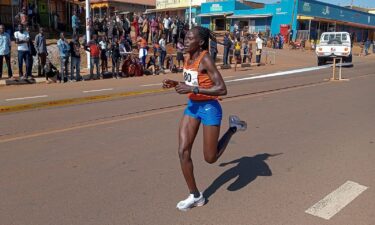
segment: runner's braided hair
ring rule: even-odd
[[[196,26],[191,29],[197,31],[200,39],[204,41],[203,45],[201,46],[202,50],[208,50],[209,48],[209,42],[210,38],[211,40],[216,42],[216,34],[209,29],[201,26]]]

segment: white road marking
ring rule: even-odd
[[[292,74],[300,73],[312,71],[324,69],[331,67],[333,65],[325,65],[327,66],[312,67],[308,68],[298,69],[287,71],[279,72],[268,74],[256,76],[242,78],[231,80],[226,81],[227,83],[234,82],[242,81],[247,80],[259,79],[272,77],[289,75]]]
[[[23,100],[32,99],[41,98],[45,98],[49,96],[47,95],[41,95],[39,96],[32,96],[28,97],[14,98],[4,100],[6,101],[12,101]]]
[[[321,200],[311,207],[305,211],[306,213],[328,220],[346,206],[368,188],[368,187],[359,184],[351,181],[348,181],[334,191],[329,194]]]
[[[110,91],[114,89],[112,88],[106,88],[108,89],[103,89],[93,90],[83,91],[83,93],[99,92],[104,91]]]
[[[156,86],[160,86],[163,84],[161,83],[156,83],[158,84],[153,84],[139,85],[143,87]]]
[[[226,79],[224,78],[231,78],[236,76],[226,76],[222,78]]]

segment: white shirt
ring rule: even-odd
[[[165,39],[161,38],[163,39],[160,39],[159,43],[160,47],[163,51],[166,51],[166,43]]]
[[[257,49],[260,49],[260,51],[263,47],[263,40],[261,38],[257,37],[256,41]]]
[[[165,29],[169,29],[170,22],[169,19],[165,18],[164,17],[163,24],[164,22],[164,27]]]
[[[20,41],[28,41],[30,37],[28,33],[29,32],[23,31],[23,33],[22,33],[18,31],[14,33],[14,37]],[[23,44],[18,44],[18,48],[17,46],[18,51],[27,51],[29,50],[28,43],[21,43]]]
[[[99,44],[101,46],[101,50],[106,50],[107,48],[107,43],[103,41],[100,41]]]

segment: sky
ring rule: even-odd
[[[356,6],[371,8],[375,8],[375,0],[353,0],[353,5]],[[344,6],[350,5],[351,1],[352,0],[320,0],[318,1],[334,4]],[[255,2],[272,3],[277,2],[277,0],[254,0]]]

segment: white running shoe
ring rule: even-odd
[[[229,126],[232,127],[236,127],[237,129],[237,131],[245,131],[247,128],[247,123],[244,121],[240,120],[240,118],[234,115],[230,115],[232,116],[229,116]]]
[[[203,206],[205,203],[205,199],[202,193],[199,194],[201,195],[197,198],[195,198],[193,194],[190,194],[187,199],[181,201],[177,204],[176,208],[182,211],[186,211],[194,207]]]

